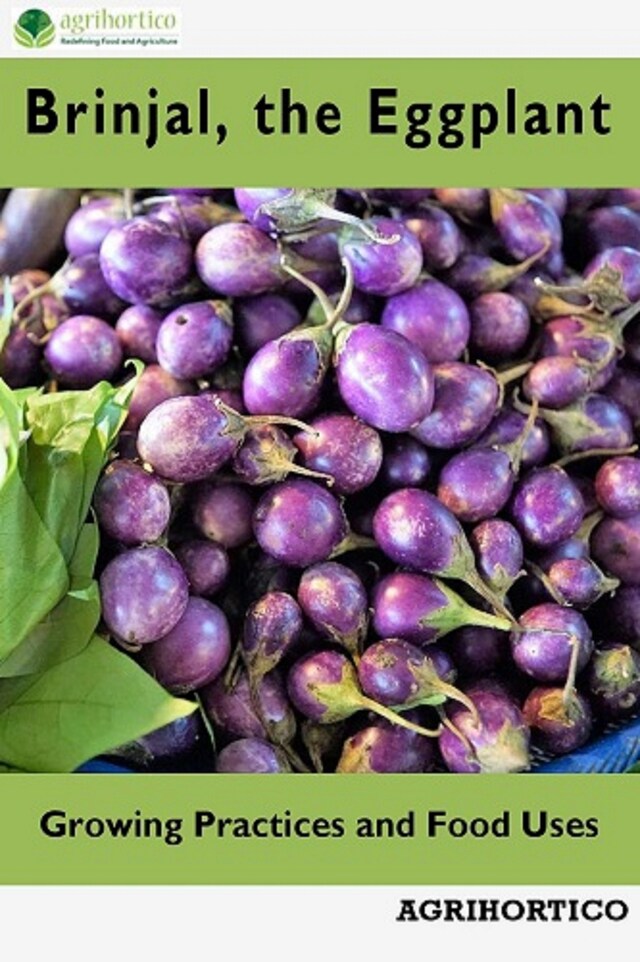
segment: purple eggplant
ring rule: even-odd
[[[404,336],[418,347],[429,361],[434,364],[458,360],[463,353],[469,340],[470,328],[469,312],[462,298],[451,288],[437,280],[428,279],[404,292],[388,298],[381,314],[381,325]]]
[[[521,711],[515,701],[497,685],[477,682],[465,688],[465,693],[472,701],[476,711],[475,715],[462,705],[452,705],[448,711],[451,726],[443,730],[439,739],[439,747],[444,761],[449,771],[457,773],[474,774],[512,773],[526,771],[530,766],[530,733]]]
[[[529,692],[522,708],[524,719],[531,729],[534,742],[544,751],[556,755],[571,753],[585,744],[591,735],[593,724],[593,713],[586,697],[574,689],[567,694],[563,688],[548,686],[537,686]]]

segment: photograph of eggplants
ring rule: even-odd
[[[640,755],[640,189],[418,188],[189,188],[112,189],[3,189],[0,230],[0,771],[4,772],[113,772],[453,774],[632,771]]]

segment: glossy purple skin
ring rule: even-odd
[[[104,239],[100,249],[100,265],[107,284],[123,300],[129,303],[146,303],[151,305],[175,294],[189,280],[193,267],[193,257],[190,243],[162,223],[142,218],[138,218],[111,229]]]
[[[262,205],[284,197],[291,193],[292,188],[234,188],[234,195],[235,203],[250,224],[262,231],[268,233],[272,232],[274,228],[273,220],[266,214],[257,212]]]
[[[610,354],[613,340],[609,334],[601,332],[595,332],[584,319],[574,315],[563,315],[547,322],[544,327],[539,349],[540,357],[561,356],[584,360],[588,363],[602,366],[598,372],[592,375],[591,388],[597,391],[606,384],[615,370],[615,360],[605,363]]]
[[[618,366],[604,389],[604,393],[618,403],[627,413],[631,419],[636,430],[640,427],[640,369],[635,366],[624,367]]]
[[[608,248],[595,256],[589,263],[583,272],[583,276],[588,279],[605,265],[622,273],[622,288],[630,301],[634,302],[640,298],[640,251],[628,246],[617,246]]]
[[[620,720],[636,714],[640,704],[640,653],[629,646],[618,643],[610,643],[596,651],[587,671],[587,686],[598,715],[607,720]]]
[[[611,457],[601,465],[595,477],[595,492],[599,504],[607,514],[619,518],[626,518],[640,513],[640,458],[628,456]]]
[[[191,395],[195,393],[195,387],[189,382],[176,379],[157,365],[151,363],[141,374],[132,396],[124,430],[129,431],[137,431],[141,423],[152,410],[163,402],[175,397]]]
[[[462,673],[469,675],[482,675],[491,673],[499,669],[505,660],[506,648],[506,634],[495,629],[479,626],[464,626],[451,633],[447,639],[447,647],[457,668]]]
[[[435,364],[458,359],[463,353],[469,340],[470,326],[469,313],[463,300],[453,289],[437,280],[428,279],[403,292],[388,298],[381,314],[381,325],[404,336],[420,349],[428,361]]]
[[[406,774],[427,772],[433,769],[436,759],[436,753],[432,739],[426,738],[419,734],[390,723],[385,719],[381,719],[348,737],[344,743],[336,771],[343,774],[369,773],[374,774]],[[403,714],[411,720],[413,713],[408,712]],[[415,719],[419,724],[418,712]]]
[[[340,239],[340,249],[342,256],[348,260],[353,269],[355,287],[366,293],[389,297],[409,289],[416,283],[423,265],[422,249],[419,241],[403,222],[384,217],[374,217],[368,222],[381,233],[389,237],[397,235],[399,239],[394,244],[379,244],[350,229],[345,230]]]
[[[526,192],[536,196],[554,210],[558,217],[562,218],[566,212],[567,204],[567,193],[565,189],[559,188],[523,188]]]
[[[21,327],[12,327],[0,351],[0,375],[10,388],[20,388],[37,383],[41,378],[42,347],[28,338],[28,331]]]
[[[301,658],[290,668],[287,678],[287,691],[291,702],[300,713],[313,721],[320,722],[330,708],[322,699],[322,693],[317,691],[317,686],[334,686],[339,693],[345,670],[351,664],[346,656],[334,650],[323,650],[314,652]]]
[[[219,212],[209,199],[201,196],[182,196],[172,198],[151,208],[148,215],[150,219],[163,223],[176,233],[188,239],[191,244],[195,244],[206,232],[220,220]]]
[[[522,414],[507,406],[503,406],[490,423],[486,431],[477,438],[473,445],[477,448],[511,444],[521,438],[526,422],[526,417]],[[541,419],[537,419],[523,444],[521,465],[525,468],[538,466],[547,460],[550,450],[550,440],[548,428]]]
[[[194,713],[181,717],[137,739],[135,744],[141,747],[144,751],[147,764],[157,761],[175,759],[192,751],[196,748],[202,734],[201,724],[198,713]]]
[[[89,315],[77,315],[70,318],[52,332],[44,351],[45,360],[54,378],[67,388],[88,388],[102,380],[110,380],[115,376],[122,363],[123,358],[119,340],[112,327],[103,320]]]
[[[228,579],[230,571],[230,563],[227,551],[223,546],[211,541],[193,539],[175,547],[175,556],[183,568],[188,580],[191,593],[195,595],[210,596],[214,595],[224,587]]]
[[[589,559],[572,559],[568,558],[556,561],[548,569],[547,574],[549,581],[557,594],[564,603],[580,609],[587,608],[597,600],[602,594],[602,575],[598,568]]]
[[[300,452],[303,465],[307,468],[331,475],[334,480],[332,491],[337,494],[344,495],[352,494],[368,487],[372,484],[379,472],[383,455],[382,442],[378,433],[374,428],[353,416],[339,413],[328,413],[312,419],[309,424],[313,431],[299,432],[294,437],[294,444]]]
[[[575,402],[590,390],[592,375],[586,366],[582,365],[573,357],[557,356],[540,358],[527,373],[522,383],[523,394],[530,401],[537,400],[541,406],[554,409],[561,409]]]
[[[419,682],[412,670],[424,667],[434,667],[427,653],[402,638],[386,638],[369,646],[363,653],[358,665],[358,678],[364,693],[378,703],[387,706],[399,706],[419,698],[423,692]]]
[[[199,484],[192,497],[192,515],[195,526],[205,537],[221,545],[228,550],[247,544],[252,538],[252,520],[255,503],[253,494],[246,486],[232,482],[214,483],[216,482]]]
[[[162,316],[155,310],[147,305],[139,304],[126,308],[120,315],[115,325],[115,329],[126,357],[138,358],[148,364],[157,364],[156,340],[162,321]]]
[[[530,543],[540,548],[548,548],[571,537],[579,529],[584,513],[584,503],[578,488],[563,469],[551,466],[534,469],[517,484],[511,507],[511,513],[514,524],[524,538]]]
[[[267,343],[274,340],[287,333],[300,324],[302,319],[299,310],[290,299],[282,295],[265,293],[251,297],[239,299],[234,303],[234,319],[236,336],[245,353],[251,356]]]
[[[242,645],[248,656],[257,654],[267,658],[277,657],[282,658],[293,648],[300,638],[303,628],[303,618],[300,606],[289,593],[281,591],[269,591],[263,595],[248,608],[243,624]]]
[[[165,688],[174,694],[184,694],[198,689],[212,682],[220,675],[228,662],[231,650],[230,630],[226,616],[217,605],[198,597],[191,597],[181,618],[167,634],[145,648],[142,655],[142,663],[146,670]]]
[[[507,590],[523,568],[524,552],[522,540],[517,530],[507,521],[496,518],[486,520],[475,526],[469,535],[469,540],[475,556],[477,569],[484,580],[495,590],[501,592]]]
[[[434,400],[434,384],[433,371],[421,351],[401,334],[372,324],[362,324],[354,327],[348,332],[339,349],[336,363],[337,381],[341,397],[351,411],[372,427],[394,433],[402,433],[421,423],[431,410]],[[398,392],[398,385],[402,385],[402,391]],[[393,396],[393,404],[388,402]]]
[[[374,537],[381,550],[392,560],[400,565],[434,574],[446,574],[460,562],[460,553],[467,544],[462,527],[453,514],[433,495],[412,487],[394,491],[381,501],[375,513],[373,523]]]
[[[202,378],[212,373],[224,363],[231,349],[233,337],[233,327],[230,311],[224,303],[210,300],[186,303],[165,316],[158,333],[156,347],[159,365],[177,378],[186,380]]]
[[[525,346],[529,337],[531,325],[528,311],[524,303],[512,294],[500,291],[482,294],[473,300],[469,306],[470,326],[470,346],[479,357],[493,360],[511,358],[517,355]]]
[[[66,225],[64,239],[66,249],[71,257],[79,257],[91,253],[98,253],[102,242],[111,228],[122,225],[124,218],[123,199],[119,196],[90,199],[72,214]]]
[[[615,624],[617,635],[620,641],[632,644],[635,648],[640,648],[640,586],[627,585],[621,585],[614,594],[608,596],[604,604],[603,619],[605,624]]]
[[[85,314],[107,319],[116,318],[126,306],[123,300],[114,293],[108,285],[101,270],[99,254],[89,253],[76,258],[60,270],[55,283],[58,293],[72,314]]]
[[[265,492],[255,509],[253,520],[254,533],[260,547],[268,554],[285,564],[295,567],[304,567],[327,560],[347,534],[347,523],[343,509],[333,494],[315,482],[304,478],[290,478],[274,485]]]
[[[476,522],[495,516],[506,504],[511,494],[515,478],[511,458],[504,452],[489,448],[485,449],[476,448],[455,454],[445,465],[441,471],[438,484],[437,495],[444,505],[463,522]]]
[[[313,411],[318,405],[328,363],[328,359],[312,337],[289,337],[285,335],[275,340],[267,342],[252,357],[244,370],[242,386],[244,405],[251,414],[277,414],[296,418],[304,417]]]
[[[252,737],[265,738],[267,734],[252,701],[247,672],[243,671],[234,687],[228,689],[223,676],[219,676],[213,683],[203,687],[200,692],[203,708],[210,721],[227,736],[243,738]],[[276,668],[261,679],[258,689],[259,709],[266,723],[276,725],[283,729],[295,730],[295,721],[287,696],[283,680]]]
[[[95,491],[93,504],[100,527],[109,536],[125,545],[133,545],[154,542],[160,538],[169,524],[171,509],[168,491],[161,481],[133,462],[119,459],[110,466],[99,481]]]
[[[227,745],[218,753],[215,770],[219,774],[277,774],[286,772],[290,770],[282,758],[270,743],[256,738],[246,738],[237,740]]]
[[[240,442],[239,438],[226,432],[229,426],[228,417],[218,409],[210,395],[174,397],[153,408],[140,425],[138,436],[138,452],[143,461],[151,465],[155,472],[165,479],[180,483],[187,483],[204,479],[211,476],[233,456]]]
[[[434,195],[443,206],[473,221],[480,219],[488,212],[488,190],[479,188],[435,188]]]
[[[640,585],[640,513],[626,518],[605,517],[597,526],[591,537],[591,549],[595,561],[612,576],[619,579],[623,585]]]
[[[183,616],[189,598],[187,578],[174,556],[166,548],[151,546],[132,548],[114,557],[105,567],[99,580],[103,618],[107,627],[116,638],[133,645],[143,645],[156,641],[171,630]]]
[[[431,644],[438,635],[438,628],[425,624],[420,624],[422,620],[447,607],[449,603],[445,595],[431,579],[420,574],[408,572],[395,572],[382,577],[375,585],[372,594],[372,625],[375,632],[380,638],[401,638],[415,645]]]
[[[337,642],[349,642],[351,646],[356,646],[361,640],[366,631],[368,617],[368,600],[366,591],[359,577],[349,568],[338,562],[328,561],[313,565],[303,572],[298,589],[297,598],[303,612],[319,633],[324,637]]]
[[[499,386],[494,376],[488,371],[472,365],[454,361],[434,366],[435,382],[435,394],[432,411],[411,430],[412,435],[427,446],[442,449],[451,449],[466,445],[478,438],[488,427],[497,410],[499,402]]]
[[[566,415],[566,422],[559,431],[557,426],[552,426],[552,434],[566,453],[586,451],[599,448],[624,450],[635,442],[632,422],[625,409],[613,399],[602,394],[594,393],[585,396],[576,403],[575,409],[571,408],[557,413]],[[572,429],[574,422],[576,427],[575,434]]]
[[[514,661],[519,669],[537,681],[553,683],[565,682],[570,668],[573,638],[578,647],[577,670],[581,671],[586,665],[593,651],[593,641],[590,628],[584,617],[574,609],[553,603],[543,603],[528,609],[519,618],[520,630],[511,633],[511,650]]]
[[[427,481],[431,468],[431,459],[425,446],[415,439],[407,435],[393,435],[385,439],[383,456],[378,478],[386,488],[394,489],[406,487],[420,487]]]
[[[449,729],[444,729],[439,738],[439,748],[448,771],[463,774],[522,772],[529,767],[529,732],[519,707],[508,694],[497,686],[478,682],[466,687],[465,692],[472,700],[479,716],[479,724],[475,723],[471,712],[464,706],[455,703],[450,706],[448,713],[453,723],[471,744],[472,752],[468,750],[465,742]]]
[[[610,248],[624,246],[640,250],[640,214],[623,205],[617,205],[594,209],[588,212],[581,225],[581,242],[589,256],[593,256]]]
[[[419,240],[423,254],[424,269],[428,271],[438,271],[451,267],[463,251],[465,243],[464,237],[458,225],[452,216],[444,209],[433,206],[422,209],[405,217],[405,223],[408,228]]]
[[[198,275],[211,290],[230,297],[257,295],[280,287],[284,281],[280,263],[280,252],[274,241],[257,228],[245,223],[227,223],[216,226],[202,236],[195,250],[195,259]]]
[[[506,250],[516,261],[521,261],[541,251],[546,244],[550,244],[550,252],[559,250],[562,243],[562,225],[556,212],[537,196],[519,191],[517,199],[503,199],[498,212],[492,214],[495,226]]]
[[[561,687],[538,686],[531,690],[523,705],[523,713],[525,720],[532,730],[533,739],[541,749],[554,755],[563,755],[574,751],[586,743],[590,736],[593,726],[593,714],[587,698],[576,690],[572,692],[568,710],[563,703],[564,691]]]

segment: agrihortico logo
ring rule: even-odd
[[[172,7],[145,8],[131,7],[108,7],[92,8],[55,6],[46,11],[34,8],[23,11],[19,8],[12,11],[14,44],[33,50],[41,49],[54,43],[55,48],[75,49],[82,53],[87,47],[111,50],[115,47],[135,48],[154,47],[178,47],[181,42],[181,11]]]
[[[34,8],[25,11],[15,20],[13,33],[15,41],[22,47],[40,49],[51,44],[55,36],[55,25],[47,12]]]

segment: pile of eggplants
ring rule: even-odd
[[[637,718],[640,681],[640,189],[166,189],[129,191],[11,190],[5,198],[0,222],[0,269],[4,276],[0,375],[11,389],[86,390],[101,381],[124,383],[130,357],[144,364],[119,439],[92,497],[101,540],[98,564],[103,636],[134,659],[170,693],[197,702],[197,711],[107,755],[116,770],[153,771],[400,773],[435,772],[478,773],[569,770],[584,753],[597,771],[599,745],[607,744],[606,770],[628,769],[640,755]],[[610,731],[626,736],[623,764]]]

